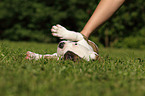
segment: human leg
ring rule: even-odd
[[[117,9],[122,5],[125,0],[101,0],[94,12],[90,18],[81,32],[83,34],[88,38],[93,31],[101,25],[112,16]]]

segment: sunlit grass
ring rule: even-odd
[[[100,55],[102,59],[101,61],[93,61],[87,62],[83,60],[79,62],[66,61],[46,60],[40,60],[36,61],[34,60],[30,61],[25,59],[25,55],[28,50],[43,54],[56,52],[57,44],[36,43],[34,42],[18,42],[0,41],[0,96],[144,96],[145,94],[145,50],[124,49],[106,48],[100,48]]]

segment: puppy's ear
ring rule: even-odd
[[[64,60],[71,60],[75,62],[76,61],[81,59],[79,56],[74,53],[70,51],[67,51],[64,55]]]

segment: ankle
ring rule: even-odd
[[[81,30],[83,31],[79,32],[88,38],[89,36],[88,32],[86,31]]]

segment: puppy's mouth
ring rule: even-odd
[[[81,58],[76,54],[70,51],[67,51],[64,55],[64,60],[71,60],[75,62],[76,61],[80,60]]]

